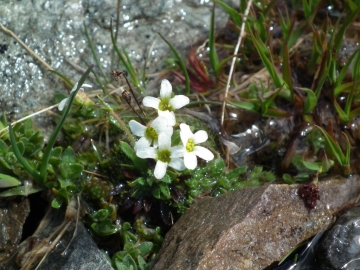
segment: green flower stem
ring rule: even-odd
[[[40,168],[40,175],[43,183],[47,182],[46,181],[47,175],[47,168],[51,152],[54,144],[56,140],[57,136],[61,129],[66,119],[66,118],[70,111],[71,107],[76,95],[90,73],[94,65],[91,65],[80,79],[74,92],[71,93],[69,98],[68,103],[62,116],[59,122],[51,136],[48,143],[44,153]]]

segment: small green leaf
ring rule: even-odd
[[[283,177],[282,177],[285,183],[290,184],[296,183],[295,182],[295,181],[291,175],[287,174],[283,174]]]
[[[319,171],[320,168],[322,168],[322,162],[308,162],[304,160],[303,159],[303,163],[306,168],[310,170],[317,171]]]
[[[91,227],[94,231],[97,234],[101,236],[106,236],[114,234],[119,230],[118,226],[112,224],[112,222],[110,218],[108,218],[99,223],[93,223],[91,226]]]
[[[121,151],[131,160],[137,170],[140,172],[144,171],[148,169],[148,165],[147,161],[136,156],[136,152],[135,151],[130,145],[123,141],[121,141],[120,144]]]
[[[44,188],[31,186],[30,187],[20,186],[19,186],[18,187],[12,188],[3,192],[0,193],[0,197],[2,198],[16,196],[27,196],[31,194],[39,192],[45,189]]]
[[[69,146],[68,146],[65,150],[62,155],[62,162],[66,164],[70,164],[75,163],[75,153],[73,149]]]
[[[92,220],[96,222],[102,221],[111,216],[112,212],[113,212],[113,208],[109,206],[103,209],[98,210],[98,211],[91,215]]]
[[[168,185],[164,184],[160,184],[159,187],[161,191],[161,193],[167,198],[165,199],[169,199],[171,198],[170,191]]]
[[[22,183],[17,179],[11,176],[3,174],[0,173],[0,188],[6,188],[18,186]]]
[[[59,197],[55,197],[57,198],[54,198],[51,204],[52,207],[56,209],[59,209],[62,205],[64,202],[63,198]]]
[[[140,252],[140,256],[144,257],[144,256],[148,255],[151,251],[153,247],[153,243],[151,242],[142,242],[141,244],[136,247]]]
[[[133,256],[130,256],[129,254],[125,256],[123,260],[124,267],[125,265],[129,270],[131,269],[136,270],[137,268],[137,267],[136,263],[132,257]]]
[[[12,126],[10,124],[9,126],[9,135],[13,150],[16,157],[20,163],[29,173],[33,178],[39,182],[42,182],[43,179],[39,173],[33,168],[30,165],[27,161],[22,155],[18,147],[16,142],[15,137]]]

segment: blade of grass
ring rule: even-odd
[[[290,64],[289,51],[287,42],[285,42],[283,48],[283,66],[282,68],[283,78],[287,85],[290,90],[291,96],[291,101],[293,104],[294,100],[294,91],[293,87],[291,71]]]
[[[339,115],[340,119],[343,124],[345,124],[349,123],[350,120],[347,114],[345,113],[337,102],[338,101],[334,100],[334,106],[336,110]]]
[[[216,76],[219,75],[219,63],[218,56],[216,51],[215,42],[215,5],[214,3],[212,10],[210,25],[209,40],[209,52],[210,62],[213,70]]]
[[[345,165],[346,165],[345,162],[346,158],[343,153],[342,150],[337,142],[334,141],[331,137],[324,129],[319,126],[316,126],[321,132],[324,135],[325,141],[328,146],[331,153],[337,160],[342,167]]]
[[[94,60],[102,75],[106,82],[106,83],[110,83],[110,81],[107,77],[103,70],[101,65],[99,61],[90,38],[85,22],[83,24],[84,26],[85,34],[87,41],[89,47]]]
[[[230,17],[235,24],[240,27],[241,25],[242,20],[240,15],[238,11],[234,9],[221,0],[216,0],[215,2],[227,12],[230,16]],[[215,5],[214,6],[215,8]]]
[[[304,91],[308,94],[307,95],[304,105],[304,113],[306,114],[310,114],[315,107],[317,103],[317,99],[314,93],[311,89],[305,88],[296,88],[299,90]]]
[[[164,38],[161,34],[161,33],[158,32],[158,33],[160,36],[167,44],[171,50],[174,54],[183,73],[185,78],[185,84],[186,86],[185,93],[188,94],[190,93],[190,79],[185,65],[183,61],[180,56],[176,50],[171,44],[171,43]]]
[[[67,106],[65,108],[64,112],[57,125],[49,140],[43,156],[40,168],[40,175],[42,180],[42,184],[46,182],[47,174],[47,168],[52,149],[57,137],[58,133],[60,132],[61,128],[65,121],[67,116],[69,113],[73,102],[77,93],[86,79],[90,73],[94,65],[91,65],[80,79],[77,84],[77,86],[75,90],[71,93],[69,97]]]

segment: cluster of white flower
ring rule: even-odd
[[[189,126],[184,123],[180,124],[180,135],[183,146],[171,146],[171,137],[173,133],[173,127],[176,123],[174,110],[181,108],[189,103],[189,98],[183,95],[177,95],[172,98],[172,86],[168,80],[163,80],[161,85],[160,94],[160,98],[146,97],[143,100],[143,105],[152,108],[157,109],[158,113],[158,117],[146,126],[144,126],[133,119],[128,123],[133,134],[137,136],[141,137],[136,143],[134,148],[138,157],[143,158],[151,158],[156,160],[156,164],[154,172],[154,176],[158,179],[164,178],[168,166],[180,171],[186,168],[191,169],[195,169],[197,165],[197,156],[207,161],[211,161],[214,157],[213,153],[207,149],[196,144],[205,142],[208,138],[207,132],[203,130],[197,131],[194,135],[191,131]]]

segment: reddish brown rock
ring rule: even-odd
[[[334,214],[349,204],[354,203],[359,199],[360,189],[360,179],[357,175],[347,179],[338,177],[319,182],[320,194],[321,198],[314,209],[310,210],[304,206],[304,201],[298,196],[299,185],[271,185],[254,188],[243,189],[215,198],[205,197],[190,208],[175,224],[166,236],[152,270],[178,269],[262,269],[274,262],[280,260],[295,246],[318,232],[327,228],[334,220]]]

